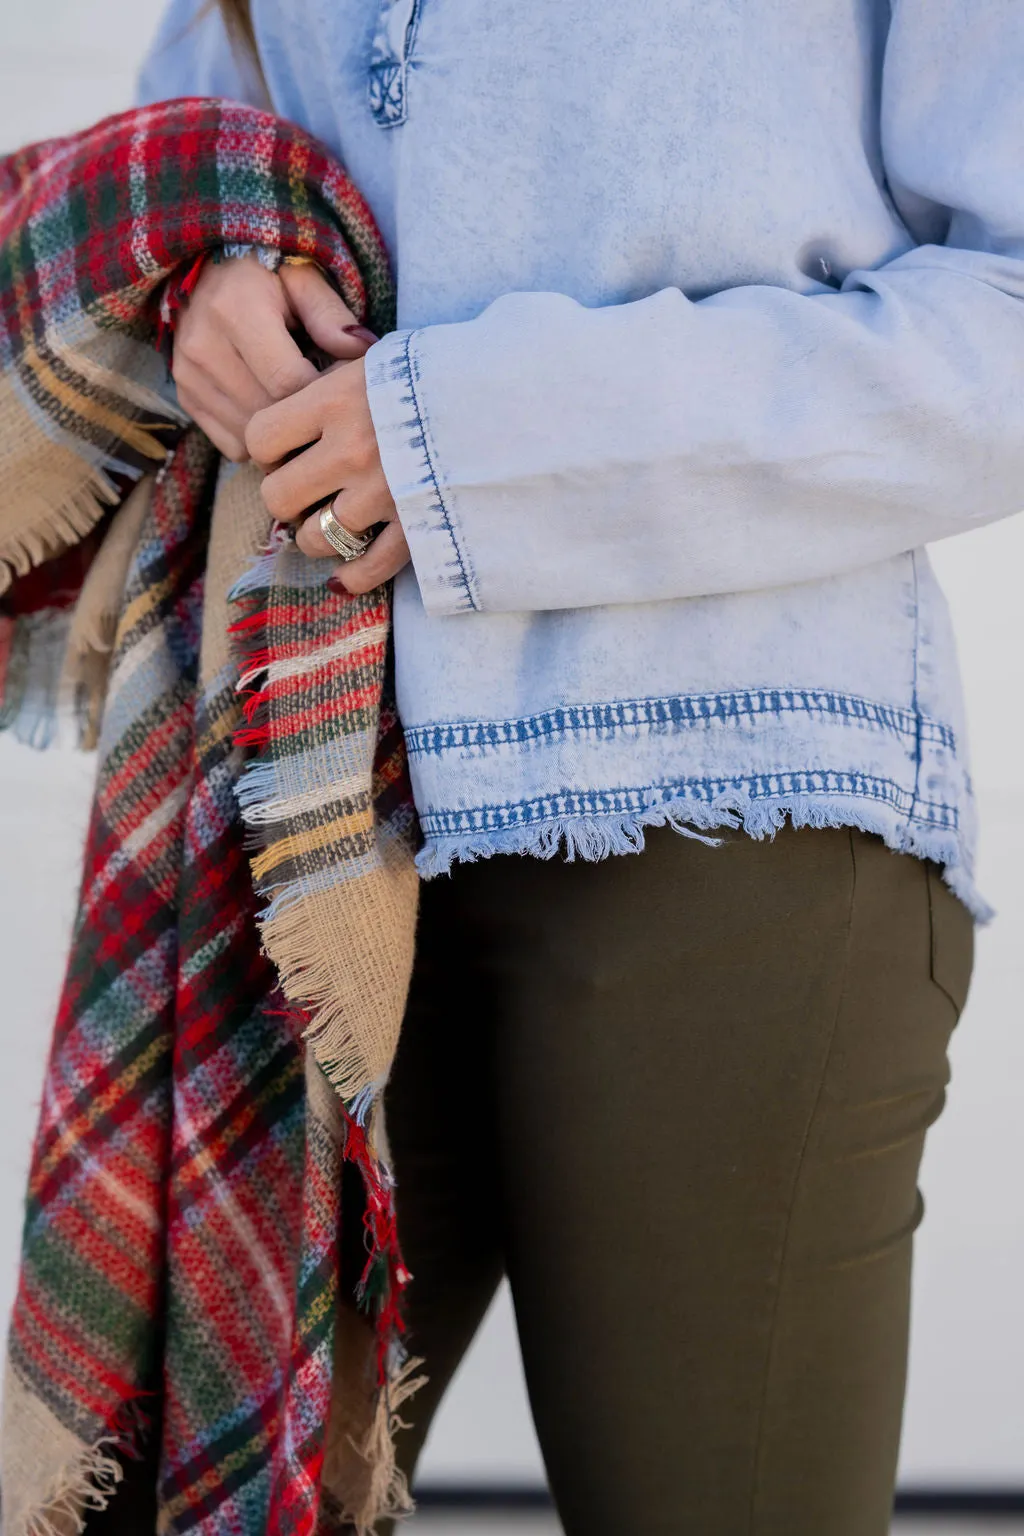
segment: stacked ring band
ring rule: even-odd
[[[342,560],[347,562],[359,558],[372,540],[368,534],[355,534],[343,526],[334,515],[331,502],[321,508],[318,515],[319,526],[324,537]]]

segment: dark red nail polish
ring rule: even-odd
[[[345,333],[370,345],[376,343],[379,339],[373,332],[363,325],[351,325],[343,328]]]
[[[327,587],[335,594],[345,596],[350,595],[349,591],[339,576],[334,575],[329,578],[326,583]]]

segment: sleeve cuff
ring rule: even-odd
[[[384,471],[409,547],[424,606],[430,615],[446,615],[478,609],[474,577],[449,494],[445,488],[429,426],[417,364],[417,339],[422,333],[408,329],[388,335],[370,349],[365,360],[368,400]]]

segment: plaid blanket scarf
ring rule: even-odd
[[[159,1436],[159,1531],[264,1536],[372,1530],[380,1516],[409,1508],[391,1446],[400,1404],[419,1382],[401,1344],[401,1265],[381,1121],[382,1094],[396,1044],[411,963],[416,904],[415,823],[398,723],[388,689],[389,591],[344,598],[326,590],[327,563],[308,561],[269,525],[253,469],[222,465],[209,442],[179,415],[155,341],[210,251],[251,242],[318,261],[360,319],[386,330],[392,298],[386,259],[368,209],[341,169],[306,134],[261,112],[217,101],[185,100],[120,115],[79,136],[40,144],[0,162],[0,720],[40,744],[66,700],[100,756],[78,911],[31,1163],[19,1288],[8,1344],[0,1459],[5,1536],[53,1536],[76,1529],[116,1491],[124,1461],[147,1435]],[[350,1287],[341,1263],[342,1184],[347,1219],[365,1227],[366,1264]]]

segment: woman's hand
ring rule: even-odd
[[[261,491],[269,513],[279,521],[296,522],[306,510],[334,495],[333,513],[342,525],[356,535],[379,523],[388,524],[360,558],[341,563],[332,581],[351,593],[368,593],[407,564],[411,556],[383,470],[367,397],[364,364],[362,360],[338,364],[289,398],[259,411],[249,423],[245,442],[252,459],[267,471]],[[320,530],[317,516],[304,520],[295,537],[300,550],[312,557],[337,557]]]
[[[175,329],[172,368],[180,403],[226,457],[235,460],[246,459],[245,432],[252,415],[317,379],[317,367],[302,354],[292,332],[301,326],[317,345],[336,360],[360,358],[374,339],[358,322],[321,271],[314,264],[283,265],[273,274],[252,254],[216,263],[208,260]]]

